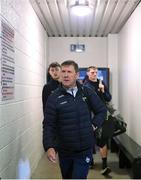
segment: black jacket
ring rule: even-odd
[[[42,93],[42,97],[43,109],[43,113],[45,111],[45,107],[47,100],[49,96],[54,90],[58,88],[59,84],[59,82],[53,79],[51,79],[48,83],[44,85]]]
[[[58,151],[70,152],[81,152],[86,150],[92,148],[93,144],[93,134],[92,123],[100,127],[106,117],[106,108],[104,104],[96,94],[90,88],[86,87],[82,88],[80,84],[78,84],[78,90],[75,97],[74,98],[71,94],[67,93],[65,89],[61,86],[52,93],[48,98],[48,99],[45,110],[45,116],[43,122],[43,145],[46,152],[48,148],[57,148]],[[86,102],[86,98],[83,93],[84,89],[89,97],[90,97],[91,101],[91,106],[92,104],[94,114],[95,114],[93,119],[91,119],[90,111]],[[56,140],[57,138],[57,142],[56,144]]]
[[[84,83],[84,87],[85,86],[92,88],[94,91],[95,89],[95,91],[99,97],[100,97],[102,101],[107,102],[111,101],[112,97],[110,93],[109,92],[109,91],[104,82],[101,83],[105,86],[104,87],[105,92],[103,93],[97,89],[99,89],[99,79],[97,79],[97,82],[95,82],[88,80]]]

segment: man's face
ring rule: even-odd
[[[62,83],[64,87],[69,88],[76,86],[76,81],[79,75],[79,74],[77,71],[76,73],[73,65],[64,65],[66,66],[62,66],[61,69],[61,75]]]
[[[88,73],[87,71],[87,74],[89,78],[89,80],[94,81],[98,80],[97,79],[97,74],[98,70],[96,69],[90,69]]]
[[[59,67],[50,67],[49,72],[49,73],[54,80],[58,80],[60,78],[60,74],[61,68]]]

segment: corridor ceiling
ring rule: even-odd
[[[45,29],[47,33],[48,37],[105,37],[110,33],[114,34],[119,32],[130,16],[140,2],[140,0],[88,0],[91,5],[92,3],[93,9],[91,14],[85,17],[77,17],[71,13],[69,4],[70,5],[74,0],[30,0],[32,6],[40,20]]]

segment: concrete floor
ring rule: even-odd
[[[94,155],[95,166],[94,169],[91,169],[89,170],[88,179],[131,179],[131,170],[129,169],[119,169],[118,166],[118,159],[117,154],[109,152],[108,159],[108,164],[112,171],[109,176],[105,177],[104,176],[100,174],[101,168],[101,160],[99,152],[97,152],[96,155]],[[40,160],[38,165],[36,169],[33,174],[32,173],[31,179],[61,179],[60,169],[59,168],[58,163],[56,164],[52,163],[48,161],[45,155],[44,155],[41,160]]]

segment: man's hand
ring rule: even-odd
[[[101,80],[100,79],[99,85],[99,89],[102,93],[106,92],[104,90],[104,85],[103,85]]]
[[[54,148],[49,148],[47,151],[47,157],[49,160],[50,161],[54,163],[56,163],[56,153]]]

